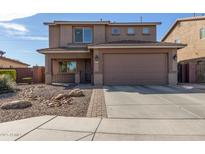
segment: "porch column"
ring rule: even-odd
[[[47,84],[51,84],[52,82],[52,67],[51,64],[52,66],[51,58],[47,55],[45,55],[45,83]]]
[[[80,74],[81,73],[77,72],[75,74],[75,83],[78,84],[80,83]]]
[[[177,56],[177,50],[174,50],[168,53],[168,84],[171,85],[176,85],[178,82],[177,67],[177,59],[176,54]]]
[[[103,85],[103,81],[102,66],[102,54],[101,56],[98,49],[95,49],[93,53],[93,72],[94,70],[93,75],[94,81],[94,85]]]

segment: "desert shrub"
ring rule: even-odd
[[[16,70],[14,69],[0,69],[0,75],[9,75],[10,76],[12,80],[16,81]]]
[[[4,75],[0,75],[0,93],[10,92],[15,90],[16,86],[16,83],[15,82],[10,75],[6,74],[2,74]]]

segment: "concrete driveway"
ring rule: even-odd
[[[107,109],[108,119],[102,121],[98,129],[99,134],[96,134],[97,139],[104,140],[205,140],[205,95],[204,91],[197,88],[190,89],[187,87],[178,86],[174,87],[164,86],[105,86],[104,88],[105,100]]]
[[[205,118],[205,94],[202,90],[196,89],[189,89],[177,86],[178,87],[160,86],[105,86],[104,89],[105,95],[105,99],[107,110],[108,118],[117,118],[124,119],[122,118],[133,119],[174,119],[178,120],[193,119],[201,119]]]

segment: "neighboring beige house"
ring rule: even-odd
[[[174,43],[158,42],[156,40],[156,26],[162,23],[158,22],[122,22],[124,23],[105,21],[56,21],[44,24],[49,26],[49,48],[36,50],[45,55],[45,65],[46,69],[45,74],[45,80],[47,84],[51,84],[53,82],[64,82],[87,83],[92,83],[95,85],[125,85],[148,84],[177,84],[177,67],[176,54],[177,50],[182,48],[186,45]]]
[[[21,62],[17,60],[11,59],[3,56],[4,53],[5,55],[5,52],[1,51],[0,52],[0,68],[27,68],[29,65],[25,63]]]
[[[179,50],[177,54],[178,61],[179,65],[179,78],[181,82],[205,82],[205,16],[200,16],[202,17],[197,16],[199,17],[194,17],[178,19],[175,22],[171,27],[166,34],[162,39],[162,41],[168,42],[181,43],[187,44],[188,45],[184,48]]]

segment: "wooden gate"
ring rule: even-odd
[[[45,79],[45,67],[35,66],[32,68],[0,68],[1,69],[11,69],[16,70],[16,82],[19,83],[24,83],[25,81],[24,82],[23,78],[27,78],[28,77],[32,78],[33,83],[44,83]]]
[[[196,74],[197,82],[205,82],[205,62],[198,62],[196,68]]]

